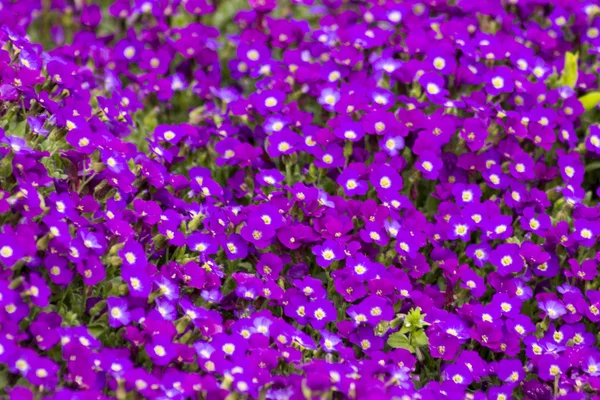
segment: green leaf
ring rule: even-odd
[[[415,352],[415,348],[409,342],[409,340],[407,336],[401,333],[397,332],[389,336],[387,343],[393,348],[401,348],[406,349],[412,352]]]
[[[77,293],[73,293],[73,303],[71,304],[71,308],[73,312],[77,315],[81,314],[84,310],[82,310],[83,297],[81,295]]]
[[[10,134],[22,137],[25,135],[27,128],[27,121],[25,120],[20,122],[13,124]]]
[[[399,315],[397,317],[390,322],[390,327],[391,329],[395,329],[403,325],[403,316]]]
[[[406,317],[404,322],[404,326],[414,331],[423,327],[429,325],[424,319],[426,315],[421,313],[421,308],[417,307],[410,310]]]
[[[107,329],[106,325],[102,323],[94,323],[88,326],[88,332],[93,336],[96,338],[100,337]]]
[[[579,96],[579,100],[586,111],[588,111],[592,109],[599,103],[600,103],[600,91],[593,91],[595,92],[590,92],[580,97]]]
[[[64,316],[63,314],[63,321],[69,326],[73,326],[80,325],[77,315],[75,312],[68,310]]]
[[[378,336],[384,336],[387,331],[388,331],[390,326],[388,321],[381,321],[375,328],[375,334]]]
[[[594,162],[589,164],[585,167],[585,171],[587,172],[590,172],[595,170],[600,169],[600,162]]]
[[[7,370],[3,370],[1,371],[0,372],[0,390],[4,389],[8,384],[9,382],[8,376],[8,372]]]
[[[106,301],[104,300],[102,300],[97,303],[90,309],[89,313],[91,316],[95,316],[100,315],[100,314],[104,309],[106,306]]]
[[[301,383],[301,387],[302,393],[305,399],[309,399],[313,398],[313,396],[311,390],[308,386],[306,382],[306,379],[303,379]]]
[[[309,167],[308,176],[306,180],[308,182],[314,182],[316,181],[319,174],[319,172],[317,168],[311,162],[311,165]]]
[[[188,326],[190,321],[190,319],[187,315],[175,321],[175,326],[178,333],[179,334],[180,334],[184,333]]]
[[[427,346],[429,344],[429,340],[424,330],[419,330],[412,333],[412,343],[419,347]]]
[[[0,178],[7,178],[12,175],[13,171],[12,162],[14,155],[11,151],[0,163]]]
[[[578,53],[567,52],[565,55],[564,69],[558,82],[558,86],[568,86],[574,88],[576,84],[578,77]]]

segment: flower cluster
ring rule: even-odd
[[[600,279],[597,272],[600,259],[600,140],[598,76],[600,45],[600,6],[589,0],[457,0],[358,1],[326,0],[118,0],[107,2],[22,0],[0,2],[0,392],[10,399],[231,399],[552,399],[588,399],[600,391]]]

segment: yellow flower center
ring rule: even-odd
[[[5,258],[7,258],[11,257],[14,253],[13,249],[9,246],[5,245],[0,248],[0,255]]]
[[[508,256],[508,255],[501,258],[501,264],[506,267],[507,266],[511,264],[512,264],[513,260],[512,257]]]
[[[334,259],[335,255],[333,251],[329,249],[327,249],[322,252],[322,256],[325,260],[329,261],[333,259]]]
[[[166,355],[166,352],[164,347],[160,345],[158,345],[154,347],[154,352],[160,357],[162,357]]]

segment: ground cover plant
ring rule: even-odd
[[[599,101],[600,5],[590,0],[410,0],[406,1],[310,0],[118,0],[114,1],[2,0],[0,8],[0,396],[12,399],[534,399],[600,399],[600,353],[598,346],[600,311],[599,244],[600,122]]]

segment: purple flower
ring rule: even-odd
[[[593,355],[588,355],[584,361],[582,367],[583,370],[591,376],[600,376],[600,359],[598,355],[596,354],[591,354]]]
[[[220,244],[225,251],[227,255],[228,259],[232,260],[244,258],[248,255],[248,246],[244,240],[239,234],[233,234],[228,237],[222,237],[220,240]]]
[[[464,365],[453,364],[445,367],[444,372],[443,379],[452,383],[459,386],[468,386],[473,380],[472,375],[468,368]]]
[[[325,149],[317,148],[316,155],[315,166],[319,168],[336,168],[341,167],[345,164],[345,159],[343,153],[343,149],[339,146],[335,144],[329,144]]]
[[[449,223],[450,227],[447,233],[449,238],[453,240],[459,239],[465,241],[470,241],[471,225],[472,224],[469,219],[461,217],[451,217]]]
[[[129,313],[127,301],[123,298],[112,297],[108,297],[107,301],[108,311],[109,325],[112,327],[119,327],[128,325],[131,320],[130,311]]]
[[[275,0],[249,0],[248,2],[250,6],[251,7],[255,10],[259,12],[269,12],[274,9],[275,9],[277,5],[277,1]]]
[[[596,241],[596,238],[600,232],[600,226],[595,222],[590,222],[586,220],[582,219],[577,219],[574,223],[574,231],[571,236],[575,240],[581,244],[585,246],[593,246]]]
[[[241,235],[243,239],[259,248],[265,248],[270,245],[270,241],[275,234],[271,227],[267,224],[261,219],[249,219],[246,224],[241,231]]]
[[[80,127],[76,125],[72,121],[67,121],[67,127],[69,131],[66,137],[66,141],[74,148],[83,153],[89,155],[95,151],[102,142],[102,140],[96,135],[85,125]]]
[[[521,361],[514,359],[503,359],[494,366],[494,370],[499,379],[504,382],[511,384],[517,384],[522,381],[525,377],[525,372],[522,365]]]
[[[572,185],[580,184],[583,180],[584,172],[584,168],[583,164],[580,159],[579,155],[575,153],[569,153],[565,155],[559,156],[558,163],[558,167],[561,173],[563,180]]]
[[[419,79],[419,82],[423,88],[429,99],[433,102],[438,104],[443,103],[448,93],[444,86],[444,79],[436,73],[432,72],[423,74]]]
[[[488,73],[486,80],[486,89],[487,93],[495,96],[501,93],[509,93],[513,91],[514,87],[514,83],[511,70],[505,66],[497,67]]]
[[[257,180],[260,184],[264,186],[268,186],[281,187],[280,183],[284,180],[283,174],[277,170],[262,170],[257,176]]]
[[[361,124],[352,120],[351,118],[347,117],[340,117],[338,121],[338,125],[334,130],[334,135],[340,139],[347,140],[352,142],[356,142],[360,140],[364,137],[364,130]]]
[[[439,172],[443,166],[442,162],[435,153],[429,151],[425,151],[419,154],[419,159],[415,165],[417,169],[422,172],[424,178],[431,180],[435,180],[439,176]]]
[[[152,339],[151,343],[146,345],[146,350],[148,354],[154,363],[159,366],[163,366],[167,365],[172,361],[176,354],[174,345],[169,337],[162,335],[154,335]]]
[[[538,303],[539,308],[551,319],[558,319],[567,312],[562,302],[554,300],[549,300],[547,301]]]
[[[330,111],[334,111],[334,107],[339,101],[341,96],[339,91],[334,87],[326,87],[321,90],[320,95],[318,99],[319,104],[321,104],[325,110]]]
[[[490,253],[490,262],[497,267],[499,273],[504,276],[521,271],[525,265],[521,256],[519,253],[519,246],[515,244],[502,244]]]
[[[522,152],[517,154],[512,157],[512,162],[510,168],[511,175],[516,178],[520,180],[529,180],[533,179],[535,175],[534,170],[534,163],[532,159],[528,154]]]
[[[312,247],[312,252],[316,257],[317,266],[318,265],[324,268],[328,267],[332,262],[344,259],[345,258],[345,254],[342,248],[336,241],[330,240],[326,240],[323,244]]]
[[[330,302],[323,300],[316,300],[316,301],[309,303],[307,307],[307,314],[311,325],[316,329],[323,329],[328,322],[332,322],[336,320],[337,316],[337,311],[334,305]]]
[[[429,347],[431,352],[431,356],[435,358],[439,358],[443,360],[453,360],[457,354],[460,348],[460,341],[456,338],[444,333],[437,333],[437,332],[432,335],[428,335],[429,341],[430,342]]]
[[[375,189],[379,192],[396,191],[401,189],[403,185],[402,177],[392,167],[385,165],[380,166],[371,173],[369,178],[371,183]]]
[[[570,271],[565,271],[565,275],[569,277],[574,277],[581,280],[586,281],[590,281],[594,280],[598,273],[598,266],[596,260],[584,260],[581,264],[575,259],[570,259],[569,262],[570,267]]]
[[[486,287],[484,281],[476,272],[471,270],[467,266],[467,268],[462,269],[461,276],[461,287],[469,290],[471,294],[475,297],[480,297],[484,295],[486,291]]]
[[[536,213],[533,208],[527,207],[523,212],[523,217],[521,220],[521,227],[525,230],[534,232],[541,236],[548,229],[552,226],[551,221],[549,216],[543,213]]]
[[[336,181],[343,189],[345,194],[350,197],[357,195],[361,196],[367,193],[368,189],[368,185],[365,181],[360,179],[361,175],[357,170],[350,167],[343,170],[343,171],[338,177]]]
[[[283,155],[291,154],[295,152],[299,143],[301,142],[300,136],[290,131],[285,130],[280,132],[276,132],[271,135],[269,139],[269,146],[267,149],[269,156],[274,158]]]
[[[570,365],[567,360],[563,358],[556,355],[550,354],[545,354],[539,359],[538,364],[538,374],[539,378],[543,380],[554,381],[556,377],[560,377],[563,374],[565,374]]]
[[[496,215],[490,219],[486,225],[487,229],[486,230],[487,237],[492,240],[496,239],[500,239],[504,240],[511,236],[513,232],[512,223],[512,217],[507,215]]]
[[[144,269],[139,269],[123,267],[121,272],[121,276],[123,280],[127,283],[129,290],[129,294],[134,297],[148,298],[152,289],[152,282],[151,278]]]
[[[11,267],[24,256],[23,248],[12,235],[4,234],[0,236],[0,259],[6,267]]]
[[[49,304],[49,300],[51,292],[46,282],[40,275],[36,274],[31,274],[29,277],[29,281],[27,285],[27,293],[29,293],[30,299],[33,304],[41,308],[45,308]]]

